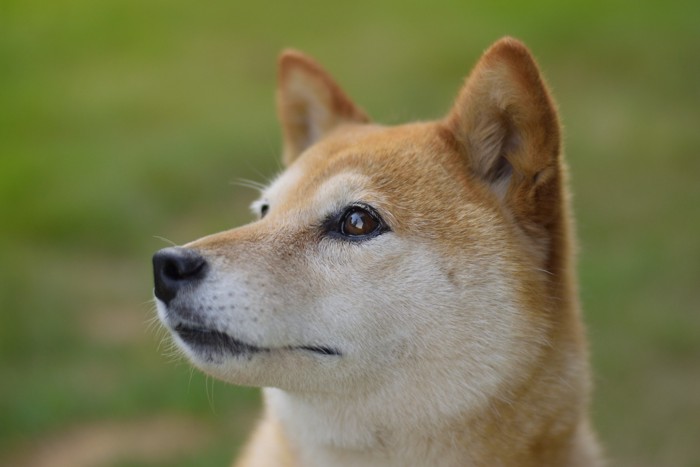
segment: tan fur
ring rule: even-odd
[[[299,52],[285,52],[280,59],[278,106],[284,134],[284,160],[289,168],[262,194],[270,212],[257,223],[203,238],[186,246],[206,258],[210,269],[204,283],[188,291],[186,313],[201,312],[215,329],[271,351],[241,359],[208,359],[183,344],[184,351],[202,370],[232,383],[265,387],[266,415],[236,466],[243,467],[290,466],[601,466],[598,448],[587,419],[590,382],[585,334],[580,318],[572,254],[571,224],[558,118],[551,97],[530,54],[522,43],[506,37],[492,46],[476,65],[445,120],[388,127],[373,124],[320,66]],[[391,231],[357,244],[325,238],[319,227],[328,214],[358,200],[369,204],[383,216]],[[305,343],[339,346],[343,357],[322,357],[286,350]],[[158,302],[162,320],[172,328],[172,308]]]

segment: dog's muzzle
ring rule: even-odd
[[[208,264],[204,258],[193,250],[180,247],[170,247],[158,251],[153,257],[155,296],[167,305],[171,300],[177,296],[179,290],[193,286],[204,278],[208,271]]]

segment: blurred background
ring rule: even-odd
[[[448,109],[462,81],[486,46],[504,34],[523,39],[536,55],[559,104],[565,131],[580,241],[581,293],[590,335],[596,383],[593,419],[613,466],[700,466],[700,69],[700,1],[638,2],[617,0],[480,2],[434,0],[429,6],[405,1],[191,2],[167,0],[5,0],[0,3],[0,466],[228,466],[258,415],[258,390],[235,388],[206,378],[170,353],[153,315],[150,255],[169,241],[180,243],[251,220],[247,207],[257,194],[236,184],[241,178],[265,182],[279,170],[280,135],[274,111],[275,61],[281,48],[292,46],[313,54],[378,122],[390,123],[441,117]]]

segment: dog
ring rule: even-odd
[[[179,347],[201,371],[232,384],[264,387],[265,415],[239,459],[238,467],[298,466],[600,466],[603,461],[588,415],[591,382],[586,338],[580,314],[574,268],[572,222],[557,110],[537,65],[527,48],[514,38],[501,38],[484,53],[461,89],[450,112],[441,120],[386,127],[372,122],[318,63],[298,51],[284,51],[279,58],[277,105],[283,132],[283,171],[251,206],[259,219],[247,225],[157,252],[153,257],[157,313]]]

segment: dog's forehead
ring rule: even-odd
[[[298,221],[309,223],[317,221],[319,216],[323,217],[339,211],[348,205],[357,202],[364,202],[380,208],[386,205],[387,201],[380,190],[375,189],[371,178],[364,174],[349,167],[345,170],[327,176],[317,177],[305,171],[303,165],[293,165],[275,181],[265,195],[275,207],[275,213],[284,213]]]
[[[384,127],[376,125],[347,125],[310,148],[284,172],[275,181],[266,192],[266,196],[279,202],[292,198],[311,201],[320,193],[337,198],[363,198],[362,193],[381,191],[386,192],[405,189],[409,186],[444,183],[444,179],[463,179],[466,172],[463,160],[445,140],[435,123],[419,123],[392,127]]]
[[[435,123],[421,123],[396,127],[360,126],[332,134],[303,153],[271,186],[263,195],[271,206],[271,217],[297,225],[311,225],[357,201],[373,206],[398,235],[409,234],[417,241],[423,232],[427,239],[437,229],[451,234],[445,235],[444,246],[454,243],[460,248],[469,232],[481,228],[473,220],[498,211],[496,198],[471,175],[466,159],[451,143],[449,136],[441,133],[442,127]]]

